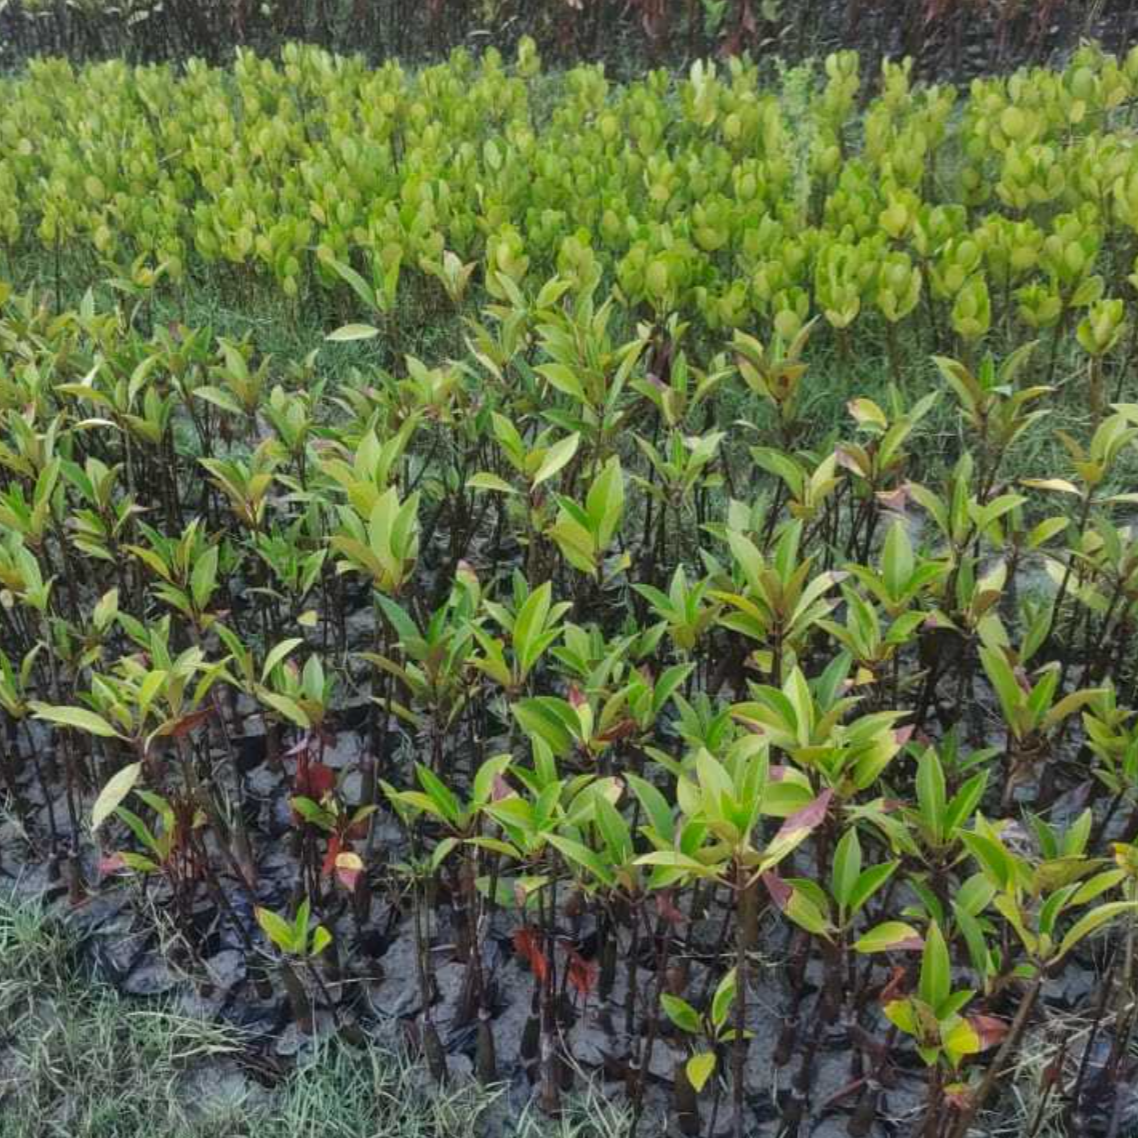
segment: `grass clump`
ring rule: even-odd
[[[380,1047],[349,1048],[331,1040],[318,1046],[276,1087],[266,1088],[247,1079],[238,1061],[249,1040],[231,1026],[174,1011],[170,1006],[133,1001],[85,973],[79,936],[35,903],[0,897],[0,1138],[142,1138],[225,1138],[256,1134],[261,1138],[291,1138],[318,1133],[324,1138],[464,1138],[493,1131],[505,1138],[620,1138],[627,1133],[627,1116],[590,1088],[572,1099],[558,1124],[528,1112],[511,1125],[496,1108],[502,1089],[463,1081],[439,1089],[430,1083],[421,1067],[406,1055]]]

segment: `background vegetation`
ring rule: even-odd
[[[1073,51],[1081,37],[1095,38],[1109,48],[1125,51],[1135,26],[1133,6],[1124,0],[793,0],[360,0],[76,0],[6,0],[0,7],[0,59],[15,60],[37,54],[65,54],[76,60],[123,55],[139,61],[201,57],[214,62],[227,62],[235,45],[273,53],[288,41],[305,40],[332,50],[363,54],[374,63],[396,58],[406,62],[444,59],[454,48],[495,46],[511,54],[522,37],[533,37],[544,54],[562,64],[603,59],[620,73],[634,73],[643,67],[746,52],[796,61],[842,48],[859,50],[873,71],[882,58],[908,54],[917,60],[920,74],[942,78],[1043,61],[1055,53]]]

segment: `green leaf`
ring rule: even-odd
[[[869,954],[883,952],[920,950],[923,946],[924,942],[918,930],[909,924],[897,921],[886,921],[871,929],[855,942],[853,947],[858,953]]]
[[[311,720],[298,703],[289,697],[266,691],[260,691],[259,696],[262,701],[296,726],[307,731],[311,726]]]
[[[215,587],[219,556],[219,548],[215,545],[209,547],[195,562],[191,577],[191,592],[196,608],[200,611],[207,605]]]
[[[672,810],[664,796],[657,788],[646,780],[632,773],[626,773],[625,778],[647,815],[653,829],[662,841],[672,842],[674,833],[674,824]]]
[[[831,891],[836,901],[844,908],[848,906],[850,897],[860,875],[862,855],[856,829],[851,828],[842,836],[835,851],[832,872]]]
[[[194,388],[193,395],[210,403],[229,413],[239,416],[243,416],[245,412],[239,401],[225,389],[207,385]]]
[[[267,654],[262,668],[261,677],[262,682],[266,682],[268,678],[277,665],[283,661],[296,647],[304,643],[303,638],[288,638],[274,646]]]
[[[695,1054],[688,1059],[685,1069],[688,1080],[697,1093],[701,1091],[716,1068],[716,1057],[714,1052],[706,1051]]]
[[[826,915],[815,900],[809,895],[805,889],[789,882],[784,883],[790,885],[790,893],[781,906],[781,910],[788,919],[811,934],[829,939],[832,927]]]
[[[583,403],[586,401],[584,390],[579,379],[569,367],[560,363],[548,363],[537,366],[534,370],[546,379],[557,389]]]
[[[943,769],[935,748],[929,746],[919,760],[916,782],[917,799],[923,821],[938,843],[945,835],[946,790]]]
[[[490,472],[479,472],[469,478],[466,484],[467,488],[515,495],[519,493],[517,489],[503,478]]]
[[[332,269],[351,287],[358,297],[367,307],[378,309],[382,307],[379,302],[380,299],[369,284],[353,267],[329,256],[322,262]]]
[[[546,451],[540,466],[533,477],[532,486],[536,487],[556,474],[571,461],[577,450],[580,440],[580,435],[577,431],[551,445]]]
[[[93,831],[98,829],[105,820],[118,806],[134,788],[141,774],[141,763],[136,762],[128,765],[116,773],[101,790],[92,807],[91,827]]]
[[[599,881],[608,887],[615,883],[615,875],[597,853],[577,841],[555,834],[549,834],[546,839],[567,858],[588,871]]]
[[[896,521],[890,529],[884,546],[882,562],[884,583],[890,598],[894,600],[900,600],[913,573],[913,551],[905,526],[902,522]]]
[[[536,643],[545,627],[552,601],[552,584],[547,581],[532,591],[518,612],[514,622],[513,635],[514,647],[525,675],[536,661]]]
[[[1019,722],[1019,710],[1026,702],[1026,696],[1016,680],[1015,676],[1002,651],[982,646],[979,653],[986,673],[996,692],[1006,723],[1015,730]]]
[[[887,1018],[901,1030],[910,1035],[916,1035],[918,1030],[917,1020],[913,1006],[913,1001],[909,999],[900,999],[890,1001],[884,1005],[883,1010]]]
[[[724,976],[719,983],[714,994],[712,1002],[711,1015],[712,1022],[717,1029],[723,1026],[726,1022],[729,1011],[735,999],[737,987],[737,978],[736,969],[732,968]]]
[[[921,1000],[931,1008],[937,1008],[948,995],[951,989],[951,968],[947,946],[938,924],[934,921],[930,924],[925,942],[918,990]]]
[[[1083,915],[1070,929],[1064,937],[1055,958],[1059,960],[1065,956],[1081,941],[1104,925],[1125,913],[1133,913],[1138,911],[1138,902],[1132,901],[1107,903]]]
[[[684,1032],[697,1035],[701,1033],[702,1025],[699,1015],[693,1007],[681,998],[664,992],[661,996],[661,1003],[666,1014],[673,1023]]]
[[[272,942],[283,952],[292,953],[296,949],[293,926],[274,913],[262,907],[256,907],[255,913],[258,923]]]
[[[339,343],[360,341],[373,339],[379,335],[379,329],[373,326],[361,324],[347,324],[330,333],[325,337],[326,341]]]
[[[461,817],[462,808],[457,796],[427,767],[420,763],[415,765],[418,777],[425,791],[436,805],[441,816],[452,825],[457,824]]]
[[[846,903],[849,917],[856,915],[869,899],[892,875],[900,862],[894,861],[870,867],[863,871],[859,877]]]
[[[30,701],[29,706],[34,713],[36,718],[64,726],[75,728],[96,736],[109,738],[122,736],[103,717],[92,711],[80,707],[48,705],[37,701]]]

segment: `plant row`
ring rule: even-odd
[[[1129,123],[1138,75],[1138,48],[1123,61],[1086,46],[1063,71],[1038,70],[974,82],[965,97],[947,86],[912,86],[910,64],[884,64],[879,92],[867,101],[854,52],[830,56],[822,73],[798,68],[774,91],[763,86],[753,63],[695,64],[682,80],[660,70],[627,85],[612,84],[598,65],[543,77],[534,43],[525,39],[511,67],[493,50],[411,73],[392,62],[379,69],[311,47],[286,46],[278,63],[241,52],[232,68],[100,65],[77,69],[61,60],[33,62],[25,74],[0,81],[6,114],[0,128],[0,239],[14,279],[52,279],[60,305],[68,281],[107,277],[133,296],[184,305],[203,286],[258,309],[283,300],[332,324],[362,318],[398,338],[536,287],[555,272],[577,285],[613,290],[626,323],[680,316],[702,336],[736,328],[790,339],[815,316],[841,352],[863,335],[891,360],[895,379],[910,348],[968,358],[985,342],[1004,352],[1041,335],[1060,357],[1088,314],[1096,351],[1111,344],[1133,290],[1138,227],[1138,155]]]
[[[494,945],[504,934],[531,983],[521,1053],[543,1108],[555,1114],[573,1069],[569,1025],[594,1016],[637,1116],[644,1109],[661,1055],[676,1055],[668,1106],[682,1133],[747,1132],[760,1062],[789,1070],[791,1094],[778,1105],[788,1134],[820,1109],[812,1080],[828,1038],[846,1041],[851,1132],[867,1134],[898,1071],[925,1069],[921,1132],[961,1138],[995,1095],[1070,970],[1099,961],[1088,1017],[1108,1059],[1094,1068],[1074,1049],[1048,1064],[1037,1117],[1084,1118],[1090,1090],[1123,1079],[1136,1015],[1134,957],[1138,885],[1138,745],[1134,659],[1138,553],[1124,481],[1138,436],[1138,405],[1104,399],[1095,307],[1078,327],[1085,354],[1063,371],[1080,415],[1047,384],[1048,353],[1032,345],[970,365],[942,355],[927,392],[856,398],[816,446],[802,447],[817,383],[803,356],[811,327],[764,342],[736,330],[706,355],[677,315],[616,335],[616,301],[573,272],[535,284],[506,257],[485,281],[497,301],[472,320],[464,359],[356,368],[329,384],[322,362],[374,328],[338,328],[318,354],[289,362],[175,323],[143,334],[137,312],[83,304],[58,315],[33,294],[9,297],[0,320],[0,709],[0,775],[26,860],[49,860],[77,903],[105,877],[141,881],[192,945],[220,923],[285,991],[302,1031],[324,1012],[347,1038],[359,1038],[361,1010],[349,982],[375,965],[366,932],[382,920],[411,929],[416,973],[415,1037],[437,1078],[446,1078],[449,1055],[434,1021],[440,951],[464,967],[456,1018],[469,1025],[479,1077],[500,1078],[495,1022],[509,991]],[[773,950],[783,1025],[778,1040],[761,1044],[755,992]],[[253,769],[279,778],[285,815],[267,808]],[[1067,456],[1062,470],[1031,467],[1052,432]],[[954,426],[938,438],[929,427],[938,403]],[[270,856],[288,860],[287,889],[268,870]]]

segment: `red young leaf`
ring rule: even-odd
[[[179,738],[184,736],[213,713],[213,709],[210,705],[183,716],[177,720],[170,733],[173,738]]]
[[[607,743],[614,742],[634,734],[637,728],[636,723],[630,719],[624,719],[619,722],[598,736],[599,741]]]
[[[875,496],[883,508],[903,513],[909,498],[909,494],[904,486],[891,491],[878,491]]]
[[[284,752],[285,758],[292,758],[308,751],[312,742],[311,735],[306,732],[299,740]]]
[[[656,899],[657,911],[662,918],[673,925],[679,925],[685,922],[686,918],[674,903],[670,889],[656,892]]]
[[[883,988],[880,994],[880,1001],[883,1005],[903,996],[905,989],[905,983],[907,972],[903,966],[895,966],[889,980]]]
[[[980,1040],[981,1050],[987,1050],[1001,1042],[1009,1030],[1008,1022],[995,1017],[983,1014],[974,1014],[967,1017],[968,1022],[976,1032]]]
[[[359,855],[348,850],[339,853],[335,860],[335,872],[337,881],[349,892],[354,892],[357,882],[364,869],[363,862]]]
[[[309,798],[316,802],[320,802],[335,786],[336,775],[333,769],[321,763],[312,763],[298,771],[294,786],[297,795]]]
[[[892,951],[923,951],[925,946],[925,942],[923,938],[918,936],[898,940],[892,947]]]
[[[515,951],[527,961],[529,967],[539,984],[544,984],[548,974],[548,963],[545,956],[540,947],[540,933],[535,929],[529,926],[523,926],[514,932],[513,940]]]
[[[580,953],[570,947],[567,951],[568,968],[567,973],[567,980],[582,997],[587,997],[595,983],[598,972],[598,966],[595,962],[586,960]]]
[[[822,822],[826,815],[833,792],[828,787],[811,802],[786,818],[775,837],[775,842],[803,831],[810,832]]]
[[[895,729],[893,733],[895,742],[899,746],[904,746],[913,735],[914,729],[914,725],[907,725],[900,728]]]
[[[838,465],[856,475],[863,474],[863,468],[854,455],[846,447],[838,446],[835,451],[835,455]]]
[[[98,864],[98,868],[101,875],[108,876],[126,869],[127,867],[125,862],[120,852],[100,857]]]
[[[953,1083],[945,1087],[944,1092],[945,1100],[955,1109],[961,1111],[966,1110],[971,1104],[971,1095],[968,1086],[963,1083]]]
[[[773,871],[767,871],[762,874],[762,879],[772,900],[780,911],[784,911],[793,894],[793,888],[788,885]]]
[[[326,877],[331,876],[335,866],[336,859],[341,851],[342,845],[342,841],[339,834],[332,834],[329,839],[326,853],[322,863],[321,876]]]

